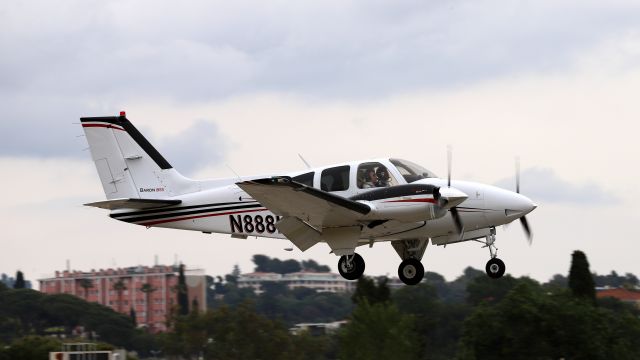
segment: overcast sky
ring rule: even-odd
[[[301,153],[313,166],[390,155],[415,161],[441,175],[446,175],[446,145],[454,146],[453,178],[477,181],[514,189],[514,157],[521,157],[522,191],[540,205],[528,218],[535,237],[529,247],[519,223],[498,230],[497,246],[510,274],[546,281],[555,273],[567,274],[572,250],[585,250],[594,272],[640,273],[635,225],[640,223],[638,178],[640,100],[640,3],[633,1],[320,1],[189,1],[180,3],[157,1],[81,1],[5,1],[0,3],[0,161],[3,190],[0,271],[13,275],[20,268],[31,281],[63,269],[68,258],[73,269],[86,270],[117,266],[152,265],[156,254],[161,263],[172,263],[176,257],[191,267],[202,267],[211,275],[228,273],[236,262],[244,272],[252,270],[251,256],[257,252],[282,258],[315,259],[336,269],[337,259],[323,243],[303,253],[283,251],[291,243],[266,239],[235,240],[227,236],[138,227],[109,219],[104,210],[82,207],[83,203],[105,199],[79,123],[80,116],[111,116],[123,110],[179,171],[196,178],[234,176],[229,167],[242,175],[283,173],[305,167],[296,154]],[[424,257],[425,268],[453,279],[467,266],[483,268],[490,255],[478,243],[465,243],[444,247],[430,247]],[[366,275],[395,274],[400,260],[389,244],[359,250],[367,262]]]

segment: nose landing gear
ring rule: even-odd
[[[487,263],[485,267],[485,271],[490,278],[497,279],[503,276],[505,272],[506,268],[504,262],[497,257],[497,248],[494,243],[495,243],[495,228],[491,228],[491,234],[485,237],[485,247],[489,248],[491,259]]]

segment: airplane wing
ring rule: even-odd
[[[326,228],[351,226],[358,225],[358,220],[372,210],[368,205],[354,201],[292,181],[290,177],[274,177],[247,181],[236,183],[239,187],[275,214],[285,217],[295,217],[319,229]]]

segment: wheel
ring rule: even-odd
[[[415,285],[421,282],[424,276],[424,268],[421,262],[414,258],[409,258],[402,261],[398,269],[398,276],[402,282],[408,285]]]
[[[353,257],[349,265],[347,262],[347,256],[341,256],[338,263],[338,268],[340,275],[344,278],[348,280],[355,280],[361,277],[364,272],[365,268],[365,262],[363,258],[358,254],[354,253]]]
[[[497,258],[491,258],[487,263],[485,269],[488,276],[492,278],[497,279],[503,276],[505,272],[506,268],[506,267],[503,261]]]

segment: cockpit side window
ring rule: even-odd
[[[394,186],[398,184],[397,181],[384,165],[378,162],[369,162],[367,163],[363,163],[359,165],[357,173],[357,183],[359,189]]]
[[[294,181],[310,187],[313,187],[314,172],[311,172],[303,174],[293,177],[292,180]]]
[[[346,165],[326,169],[322,171],[321,176],[321,190],[332,192],[333,191],[343,191],[348,190],[349,186],[349,180],[350,166]]]
[[[394,159],[390,159],[390,162],[395,165],[400,174],[403,176],[407,183],[410,183],[421,179],[433,177],[437,177],[434,173],[428,170],[421,166],[406,160]]]

